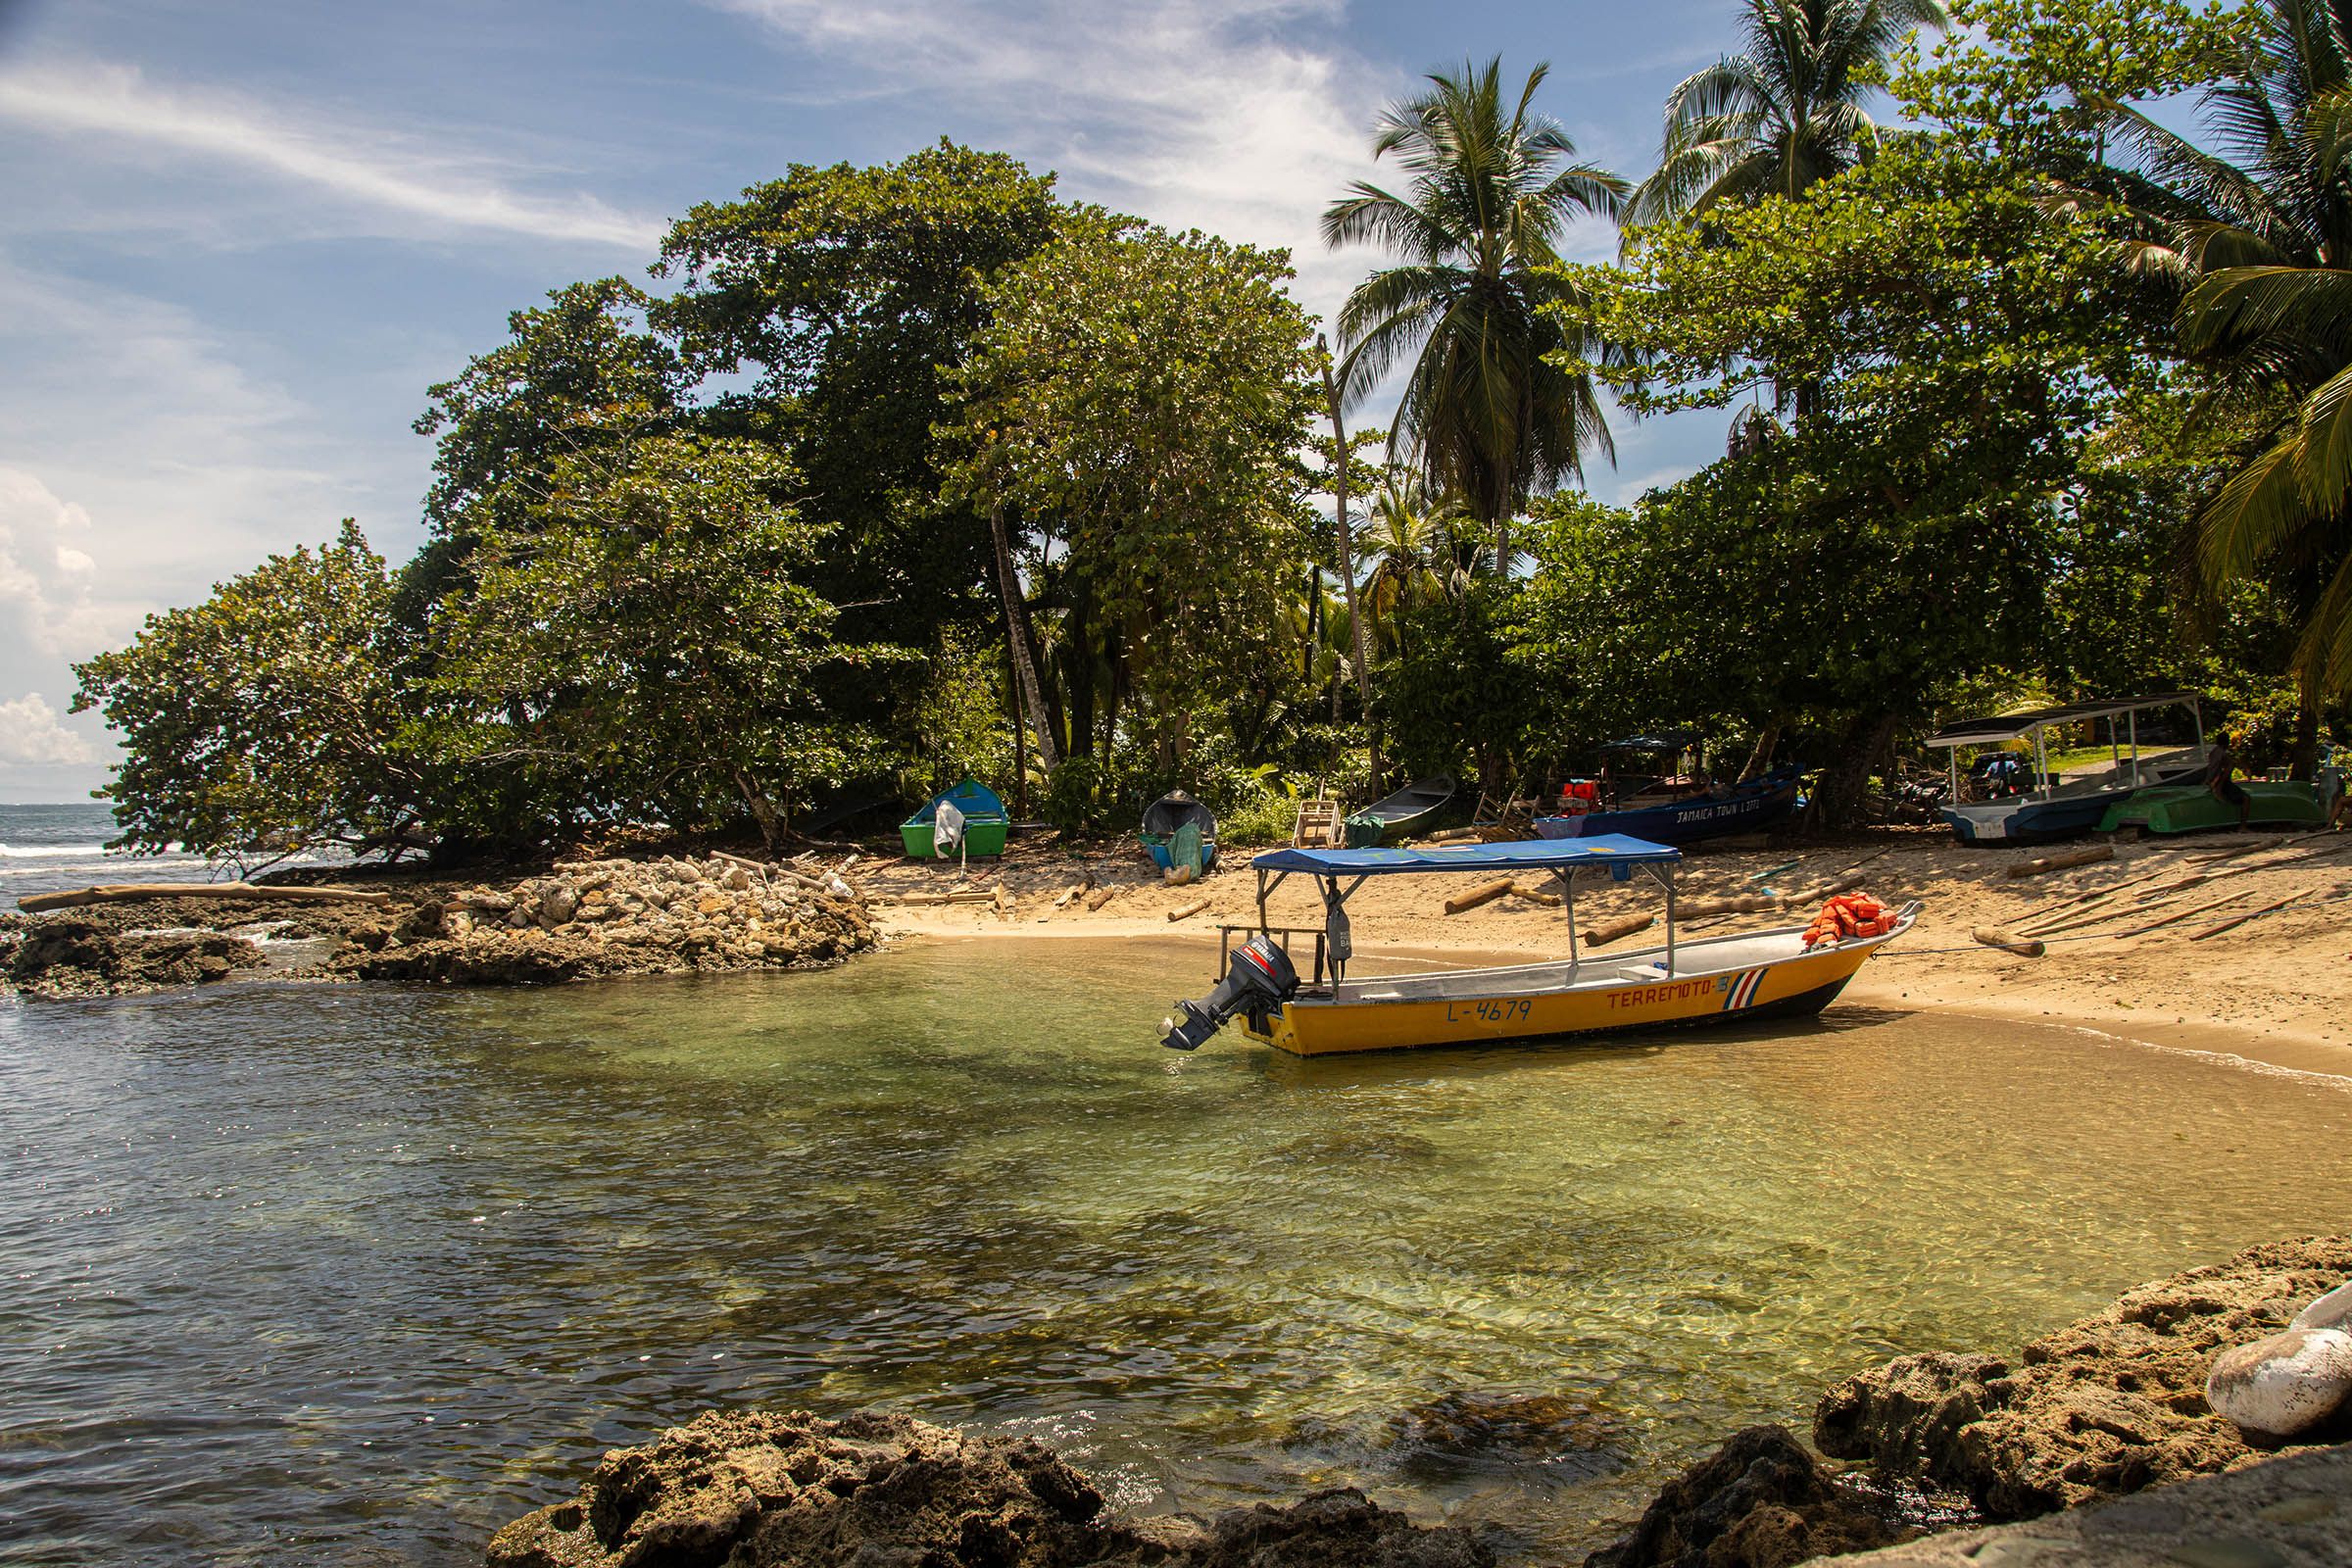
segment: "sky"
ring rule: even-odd
[[[1323,248],[1314,223],[1336,192],[1369,174],[1372,122],[1428,71],[1500,53],[1511,72],[1550,62],[1540,106],[1566,125],[1583,155],[1637,179],[1654,163],[1661,101],[1674,83],[1733,46],[1734,0],[1550,0],[1436,7],[1423,0],[524,0],[360,6],[348,0],[0,0],[0,802],[74,800],[104,781],[116,748],[96,714],[69,715],[73,662],[128,642],[149,612],[191,603],[268,555],[327,540],[348,515],[395,562],[417,547],[431,443],[412,430],[428,388],[503,338],[507,314],[572,280],[621,273],[641,280],[670,218],[804,164],[890,162],[945,136],[1056,172],[1062,192],[1161,222],[1292,249],[1301,303],[1326,317],[1377,258]],[[1628,499],[1721,453],[1722,416],[1687,416],[1642,426],[1616,420],[1618,461],[1589,475],[1601,499]],[[1613,254],[1614,231],[1596,222],[1570,237],[1580,260]]]

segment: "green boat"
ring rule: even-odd
[[[1453,778],[1441,775],[1415,782],[1380,802],[1345,818],[1347,848],[1366,848],[1395,843],[1410,834],[1433,825],[1434,818],[1451,800],[1456,789]]]
[[[2109,808],[2099,823],[2099,832],[2110,833],[2135,826],[2151,834],[2171,834],[2237,827],[2237,808],[2217,798],[2203,785],[2173,785],[2141,789]],[[2249,824],[2318,826],[2326,819],[2315,786],[2307,781],[2238,781],[2249,798]]]
[[[932,798],[924,808],[901,825],[905,854],[911,858],[938,858],[934,824],[941,803],[950,803],[962,817],[961,853],[966,857],[983,858],[1003,856],[1010,823],[1002,801],[997,794],[968,775],[957,784]]]

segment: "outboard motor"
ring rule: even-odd
[[[1197,1002],[1178,1002],[1176,1015],[1164,1020],[1163,1046],[1176,1050],[1192,1052],[1207,1041],[1236,1013],[1248,1013],[1253,1028],[1265,1029],[1271,1009],[1295,996],[1300,982],[1289,956],[1266,935],[1253,935],[1233,953],[1227,974],[1206,997]]]

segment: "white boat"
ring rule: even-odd
[[[2113,805],[2142,788],[2191,778],[2203,769],[2206,754],[2198,695],[2179,691],[2127,700],[2093,701],[1965,721],[1929,738],[1926,744],[1948,752],[1951,799],[1940,813],[1961,843],[1982,845],[2045,843],[2091,832]],[[1963,801],[1959,752],[1969,748],[1996,746],[2020,740],[2032,742],[2034,788],[1986,800]],[[2061,780],[2051,776],[2047,760],[2047,732],[2054,727],[2106,719],[2111,753],[2110,765]],[[2195,727],[2195,745],[2144,757],[2139,746],[2137,719],[2141,712],[2185,706]]]

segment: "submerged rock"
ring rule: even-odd
[[[75,915],[22,920],[0,943],[0,977],[8,986],[38,998],[120,995],[169,987],[214,983],[264,962],[260,947],[244,938],[208,930],[121,930],[113,921]]]
[[[1767,1425],[1743,1429],[1712,1454],[1666,1485],[1628,1538],[1586,1558],[1586,1568],[1784,1568],[1818,1556],[1874,1549],[1910,1539],[1919,1533],[1892,1517],[1881,1496],[1848,1485],[1827,1469],[1785,1428]]]
[[[1991,1519],[2025,1518],[2239,1465],[2260,1451],[2206,1399],[2206,1378],[2225,1349],[2281,1332],[2305,1302],[2352,1274],[2352,1237],[2322,1237],[2258,1246],[2234,1257],[2128,1291],[2111,1308],[2027,1346],[2018,1356],[1907,1356],[1843,1382],[1827,1393],[1816,1411],[1814,1440],[1826,1454],[1870,1462],[1893,1482],[1962,1492]],[[2342,1412],[2309,1437],[2352,1436]]]
[[[575,1498],[537,1511],[500,1530],[485,1551],[488,1568],[1078,1568],[1082,1565],[1186,1568],[1487,1568],[1492,1556],[1463,1531],[1422,1528],[1349,1491],[1319,1494],[1292,1506],[1237,1509],[1206,1523],[1187,1518],[1128,1522],[1105,1515],[1103,1498],[1084,1477],[1035,1441],[977,1437],[897,1415],[863,1412],[833,1422],[807,1413],[712,1412],[639,1447],[609,1451]]]

